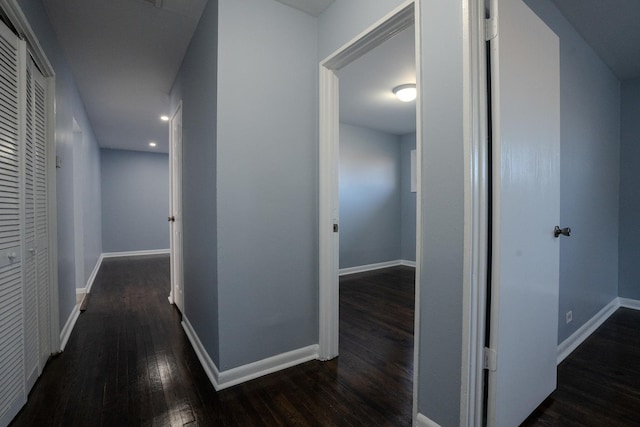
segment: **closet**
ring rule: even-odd
[[[52,352],[51,328],[52,324],[50,280],[48,176],[48,83],[29,54],[26,43],[18,38],[4,23],[0,22],[0,426],[7,425],[24,404],[28,394]]]

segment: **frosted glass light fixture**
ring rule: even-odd
[[[157,143],[156,145],[156,142],[149,142],[149,146],[152,147],[156,147]]]
[[[393,88],[393,92],[400,101],[405,102],[410,102],[416,99],[417,93],[416,84],[404,84]]]
[[[163,121],[169,121],[169,117],[166,115],[162,115],[161,117],[160,115],[160,119]]]

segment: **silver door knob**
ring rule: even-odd
[[[169,216],[168,219],[169,222],[175,222],[175,216]]]
[[[555,226],[554,231],[554,237],[558,238],[560,235],[567,236],[567,237],[571,235],[571,231],[570,227],[560,228],[559,226]]]

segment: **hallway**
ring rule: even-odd
[[[218,392],[213,389],[180,325],[180,313],[166,301],[169,290],[169,256],[105,259],[93,288],[87,311],[81,314],[64,353],[51,359],[29,397],[28,403],[10,426],[115,426],[134,425],[172,426],[191,425],[209,426],[372,425],[407,426],[411,423],[413,335],[413,269],[401,267],[354,275],[341,279],[341,356],[329,362],[313,361]]]

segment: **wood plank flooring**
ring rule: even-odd
[[[167,256],[133,258],[105,259],[93,288],[87,311],[80,316],[64,353],[51,359],[30,395],[28,403],[13,422],[12,426],[278,426],[405,426],[411,425],[413,344],[414,276],[413,268],[399,267],[341,278],[340,357],[328,362],[313,361],[218,392],[213,389],[180,325],[180,313],[166,301],[169,290],[169,261]]]
[[[558,388],[525,422],[523,426],[580,426],[609,427],[640,426],[640,312],[623,308],[617,311],[592,335],[566,359],[558,367]]]

